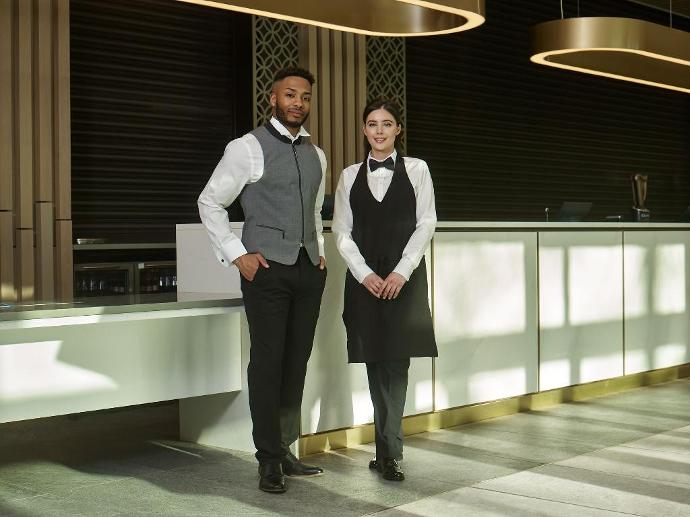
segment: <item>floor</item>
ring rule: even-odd
[[[257,489],[256,465],[251,454],[203,447],[168,439],[104,441],[70,440],[70,436],[45,437],[17,428],[0,428],[0,484],[0,516],[186,516],[288,515],[467,516],[591,516],[638,515],[657,517],[690,516],[690,378],[578,403],[567,403],[546,411],[530,412],[418,435],[406,439],[404,468],[408,479],[401,483],[387,482],[366,468],[373,451],[370,445],[311,456],[307,460],[325,468],[325,475],[308,479],[289,479],[289,491],[282,495],[264,494]],[[20,453],[14,443],[35,444]],[[111,437],[124,433],[113,424]]]

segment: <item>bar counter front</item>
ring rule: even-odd
[[[427,257],[431,306],[440,357],[412,359],[404,422],[407,434],[559,402],[578,393],[584,396],[690,375],[690,223],[482,223],[439,223]],[[0,309],[0,422],[4,422],[164,400],[180,399],[180,438],[214,446],[253,451],[246,385],[249,338],[239,293],[239,276],[236,268],[224,268],[216,261],[202,225],[177,225],[178,296],[173,299],[134,299],[115,305],[102,304]],[[302,411],[301,454],[373,439],[373,416],[364,364],[347,364],[345,329],[341,320],[345,267],[329,232],[325,232],[328,278],[306,381]],[[240,235],[242,224],[232,224]]]
[[[427,255],[431,306],[440,357],[412,359],[403,428],[410,433],[556,403],[568,397],[583,397],[690,374],[690,223],[530,223],[440,222]],[[347,363],[345,330],[341,318],[346,267],[335,247],[333,236],[325,232],[328,278],[307,377],[303,402],[301,452],[312,452],[373,439],[373,408],[370,401],[365,366]],[[224,447],[252,450],[245,381],[241,393],[180,401],[182,436],[187,439]],[[218,265],[201,225],[180,225],[177,232],[178,277],[182,290],[239,288],[238,270]],[[248,340],[245,329],[242,372],[246,367]],[[240,236],[241,223],[232,226]]]

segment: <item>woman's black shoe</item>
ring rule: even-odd
[[[405,477],[404,473],[395,459],[386,459],[382,471],[384,479],[392,481],[403,481]]]
[[[369,469],[379,471],[377,472],[382,472],[382,465],[378,462],[376,458],[373,458],[369,463]]]
[[[259,489],[269,493],[284,493],[286,490],[283,471],[280,463],[259,464]]]

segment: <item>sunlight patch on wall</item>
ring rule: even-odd
[[[61,362],[58,357],[62,340],[27,343],[19,343],[0,346],[0,401],[27,401],[33,399],[53,398],[109,390],[115,390],[119,387],[109,376]]]
[[[621,320],[623,304],[622,273],[622,246],[573,246],[568,251],[568,289],[569,321],[570,325],[580,325]]]
[[[652,369],[650,363],[649,355],[647,350],[639,349],[632,350],[626,347],[625,356],[625,373],[626,375]]]
[[[580,360],[580,367],[579,378],[572,380],[576,383],[583,383],[608,378],[615,377],[623,374],[622,355],[622,351],[619,353],[610,354],[599,356],[585,357]]]
[[[524,367],[517,367],[473,373],[468,380],[468,392],[470,401],[484,401],[495,400],[512,396],[523,394],[527,392],[527,386],[526,372]]]
[[[437,323],[445,328],[449,339],[487,337],[523,333],[526,327],[526,312],[525,245],[521,242],[440,242],[436,244],[435,262],[436,296],[435,310]]]
[[[437,381],[435,384],[435,403],[436,409],[444,409],[449,407],[449,403],[450,401],[448,391],[443,385],[443,384]]]
[[[541,391],[564,386],[570,384],[571,370],[570,360],[566,358],[542,362],[540,366],[540,383],[539,390]]]
[[[625,314],[627,318],[642,317],[648,313],[648,299],[649,293],[648,286],[650,273],[648,260],[649,254],[647,249],[643,246],[625,244]]]
[[[657,245],[655,252],[655,264],[653,294],[654,311],[658,314],[675,314],[684,313],[686,309],[685,244]]]
[[[653,368],[655,369],[684,364],[690,360],[688,348],[687,344],[681,343],[668,343],[656,347],[654,351],[654,361]]]
[[[321,412],[320,410],[321,406],[321,398],[317,398],[313,404],[310,410],[310,425],[309,430],[317,430],[320,418]]]
[[[354,425],[363,424],[373,422],[373,406],[371,402],[370,394],[368,389],[365,390],[352,391],[353,422]]]
[[[417,381],[414,386],[415,400],[415,412],[422,412],[431,411],[433,408],[433,381],[431,380]]]
[[[564,249],[560,247],[555,248],[543,247],[539,251],[539,282],[540,324],[541,328],[562,328],[565,324],[565,304],[566,298],[564,281],[565,255]]]

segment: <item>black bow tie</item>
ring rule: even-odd
[[[373,172],[380,167],[384,167],[393,170],[394,168],[394,159],[390,156],[383,161],[378,161],[374,159],[370,158],[369,161],[369,167],[371,172]]]

